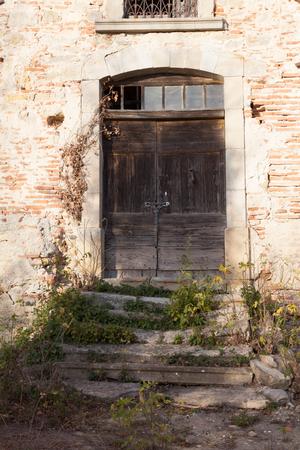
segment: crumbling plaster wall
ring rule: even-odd
[[[203,48],[216,48],[244,58],[244,85],[246,170],[236,176],[245,176],[252,257],[255,261],[272,260],[278,265],[277,280],[281,280],[281,268],[292,263],[293,271],[299,264],[300,178],[300,71],[296,66],[300,45],[300,4],[294,0],[217,0],[215,14],[228,22],[228,31],[182,33],[110,35],[96,34],[94,22],[97,17],[105,17],[105,0],[76,0],[47,2],[43,0],[6,0],[0,7],[1,44],[0,53],[1,126],[0,131],[1,153],[0,165],[1,177],[1,209],[0,246],[1,256],[0,273],[2,288],[6,293],[2,298],[2,305],[10,305],[22,297],[31,301],[53,282],[53,276],[43,264],[43,259],[59,251],[57,243],[63,235],[76,237],[76,225],[63,210],[59,194],[62,147],[76,134],[86,117],[82,111],[81,94],[82,80],[100,78],[105,71],[105,56],[133,46],[180,48],[187,47],[195,54]],[[63,123],[56,127],[48,125],[47,118],[60,113],[65,117]]]

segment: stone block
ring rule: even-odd
[[[245,69],[244,73],[245,77],[249,78],[258,77],[262,77],[266,75],[267,73],[268,66],[266,61],[258,60],[257,58],[255,59],[246,59],[245,62]]]
[[[123,2],[122,0],[105,0],[104,5],[104,14],[105,18],[112,20],[115,20],[122,19],[124,11]]]
[[[245,192],[244,188],[239,190],[227,190],[227,206],[226,204],[227,212],[227,225],[230,229],[230,227],[241,227],[246,225],[246,211],[245,196]]]
[[[269,400],[273,402],[275,402],[281,405],[286,405],[289,401],[289,396],[287,392],[285,390],[281,389],[273,389],[269,387],[264,387],[261,392],[262,392],[265,397]]]
[[[242,109],[244,105],[243,79],[242,77],[224,77],[224,105],[225,109]]]
[[[119,52],[114,52],[105,56],[105,62],[107,69],[107,74],[111,77],[122,73],[122,68],[123,70],[122,63],[121,52],[117,51]]]
[[[248,230],[248,227],[233,227],[225,229],[225,257],[226,265],[231,265],[234,269],[232,275],[233,279],[234,277],[240,278],[240,273],[236,271],[240,262],[245,262],[249,260]]]
[[[153,61],[153,57],[155,56],[155,52],[149,52],[149,47],[128,47],[120,52],[121,68],[121,72],[119,73],[124,73],[131,72],[136,70],[140,70],[153,67],[158,62]]]
[[[242,57],[232,56],[228,55],[227,56],[225,52],[224,54],[220,54],[216,66],[215,73],[221,75],[225,77],[229,76],[230,77],[242,77],[244,74],[244,61]]]
[[[245,138],[244,123],[244,117],[242,109],[225,109],[225,121],[226,125],[225,130],[225,141],[227,149],[239,149],[244,148],[245,144],[244,140]]]
[[[201,18],[208,18],[213,17],[214,11],[215,1],[213,0],[202,0],[198,2],[198,17]]]
[[[262,363],[272,368],[278,369],[278,365],[274,356],[275,355],[260,355],[259,358]]]
[[[83,211],[82,218],[88,226],[96,227],[99,226],[100,220],[100,200],[99,193],[93,193],[93,194],[88,192],[85,196],[85,199],[83,205]]]
[[[272,388],[279,389],[288,389],[291,383],[291,379],[289,376],[285,376],[282,372],[274,368],[269,367],[262,362],[256,359],[251,361],[250,364],[256,379],[258,383]]]
[[[100,91],[99,80],[97,79],[95,80],[84,80],[81,82],[82,104],[82,111],[83,113],[87,113],[95,111],[99,105],[99,95]]]
[[[98,148],[96,148],[96,144],[94,149],[90,149],[88,153],[85,158],[86,179],[88,186],[88,190],[87,195],[94,194],[100,195],[100,179],[101,175],[100,170],[100,153]]]
[[[226,188],[229,190],[245,190],[245,166],[244,149],[228,149],[226,152]]]
[[[82,71],[82,80],[94,80],[98,79],[99,80],[103,78],[107,77],[108,73],[107,72],[107,68],[105,64],[105,57],[107,54],[107,50],[103,49],[97,49],[93,54],[88,57],[84,63]]]

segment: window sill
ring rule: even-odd
[[[207,19],[189,18],[179,19],[132,19],[110,20],[96,20],[96,32],[99,33],[114,34],[125,33],[129,34],[140,33],[167,32],[188,32],[211,31],[223,31],[227,29],[227,24],[224,19],[216,18]]]

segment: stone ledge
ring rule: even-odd
[[[96,20],[95,24],[97,33],[107,33],[111,34],[126,33],[142,33],[165,32],[188,32],[211,31],[223,31],[227,29],[227,22],[223,19],[197,19],[193,18],[193,19],[186,18],[184,19],[133,19],[111,20]]]

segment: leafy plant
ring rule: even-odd
[[[206,322],[206,314],[216,308],[213,299],[214,295],[218,292],[220,277],[216,278],[207,278],[203,281],[194,281],[189,273],[184,273],[179,288],[171,295],[171,302],[168,308],[168,312],[173,321],[181,328],[184,328],[196,326],[203,326]]]

